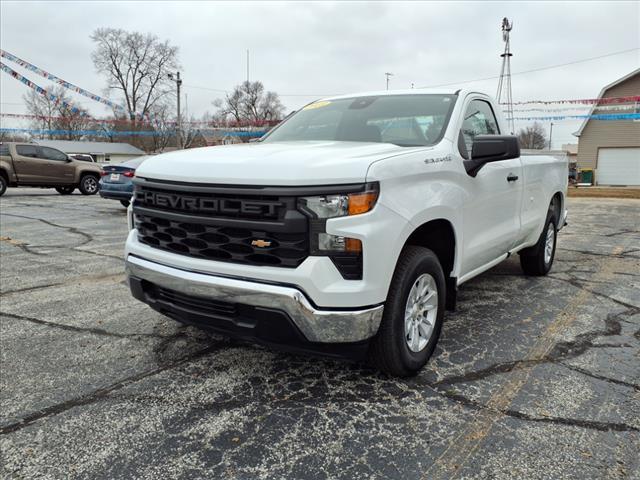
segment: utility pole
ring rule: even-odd
[[[178,146],[181,150],[183,146],[182,142],[181,119],[181,108],[180,104],[181,100],[181,89],[182,81],[180,77],[180,72],[176,72],[175,77],[173,73],[169,73],[168,76],[169,79],[175,81],[177,89],[177,120],[176,133]]]
[[[390,72],[386,72],[385,74],[386,78],[386,90],[389,90],[389,78],[394,75],[394,74]]]
[[[549,145],[549,150],[553,149],[552,148],[552,139],[553,125],[554,125],[552,121],[550,124]]]
[[[504,16],[502,23],[502,36],[505,43],[505,47],[504,51],[501,55],[502,59],[502,65],[496,98],[497,97],[498,104],[504,103],[507,119],[507,123],[511,133],[514,134],[515,127],[514,126],[513,104],[511,82],[511,74],[510,61],[512,54],[510,51],[510,32],[514,25]]]

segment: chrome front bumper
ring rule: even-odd
[[[315,308],[302,292],[294,288],[191,272],[151,262],[129,254],[126,260],[127,277],[135,277],[161,287],[189,295],[214,300],[280,310],[286,313],[309,342],[330,343],[344,343],[357,342],[368,339],[376,334],[382,318],[383,305],[357,310],[331,310]]]

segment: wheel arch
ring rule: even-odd
[[[455,300],[457,285],[457,279],[455,276],[456,266],[456,262],[459,257],[458,249],[459,243],[453,223],[447,219],[443,218],[436,218],[425,222],[415,228],[405,241],[403,248],[409,245],[418,246],[430,249],[437,257],[442,267],[447,285],[447,308],[452,310],[455,309]]]
[[[557,224],[560,222],[565,206],[565,201],[563,192],[557,191],[552,197],[550,201],[550,208],[553,208],[557,228],[561,228],[561,225]]]

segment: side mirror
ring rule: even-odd
[[[73,158],[69,156],[67,156],[66,161],[68,163],[73,161]]]
[[[487,163],[517,158],[520,156],[520,149],[518,140],[516,136],[500,135],[479,135],[474,138],[472,146],[471,159],[464,161],[465,169],[470,176],[475,177],[480,169]]]

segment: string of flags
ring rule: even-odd
[[[77,130],[55,129],[8,128],[0,128],[0,133],[29,133],[35,135],[67,135],[84,136],[107,137],[132,136],[142,136],[146,137],[161,136],[165,136],[169,132],[153,131],[126,131],[104,130]],[[200,130],[203,134],[207,133],[216,134],[222,137],[228,136],[241,137],[260,137],[266,133],[266,131],[239,131],[219,129]],[[174,131],[169,133],[177,133]]]
[[[108,106],[125,114],[126,110],[123,106],[109,100],[86,90],[62,79],[26,61],[4,50],[0,49],[0,57],[6,58],[8,60],[17,64],[26,69],[62,86],[67,89],[71,90],[90,99]]]
[[[53,94],[12,69],[0,61],[0,69],[14,78],[57,104],[61,104],[70,111],[75,114],[79,114],[83,116],[87,115],[85,112],[65,101],[56,95]]]
[[[515,112],[555,112],[574,111],[587,109],[592,107],[586,105],[578,105],[570,107],[546,108],[518,108],[512,110]],[[634,110],[638,108],[635,104],[621,104],[617,105],[598,106],[594,108],[594,111],[623,111]]]
[[[622,97],[610,97],[591,99],[575,99],[553,100],[535,100],[516,102],[512,102],[511,105],[518,105],[541,104],[545,105],[554,104],[592,104],[603,105],[625,103],[631,103],[640,102],[640,96],[624,96]],[[501,105],[507,105],[507,103],[501,103]]]
[[[583,115],[564,115],[546,116],[524,117],[513,117],[513,120],[526,121],[557,121],[566,120],[587,119],[607,121],[636,120],[640,120],[640,113],[632,113],[628,114],[605,114]]]

